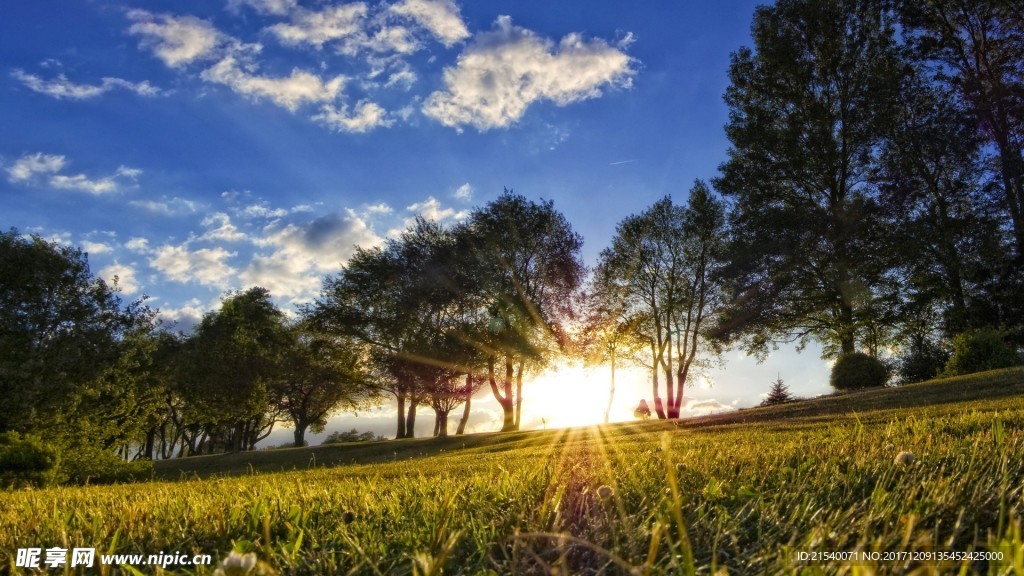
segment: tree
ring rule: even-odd
[[[781,0],[773,6],[757,8],[753,25],[754,49],[742,48],[731,56],[730,85],[724,97],[731,111],[726,130],[731,146],[715,187],[733,200],[731,266],[733,302],[717,333],[727,341],[744,336],[748,350],[762,354],[775,342],[797,340],[803,345],[813,339],[822,342],[828,357],[855,351],[860,341],[876,340],[892,319],[881,316],[887,307],[879,305],[894,291],[889,252],[879,248],[886,234],[871,177],[877,162],[877,154],[895,114],[895,104],[904,71],[894,39],[893,19],[881,1],[829,0]]]
[[[761,403],[760,406],[770,406],[790,402],[794,400],[782,378],[779,376],[777,380],[773,381],[772,386],[768,394]]]
[[[1017,3],[1004,0],[936,0],[927,2],[901,2],[900,7],[903,21],[920,56],[932,62],[936,78],[956,90],[968,108],[980,135],[994,146],[996,154],[993,173],[1011,224],[1016,266],[1024,265],[1024,12]]]
[[[633,338],[641,339],[649,353],[655,411],[659,418],[679,418],[684,388],[693,370],[705,364],[719,352],[709,333],[722,304],[722,290],[717,278],[723,264],[725,211],[723,203],[715,198],[704,183],[697,181],[691,189],[687,206],[675,205],[670,197],[663,198],[641,214],[628,217],[619,224],[610,247],[602,251],[595,273],[595,281],[617,316],[620,329],[628,330]],[[663,400],[660,393],[660,377],[665,378],[667,398]]]
[[[584,270],[580,255],[582,240],[551,201],[536,203],[506,189],[501,196],[484,207],[474,210],[465,223],[455,231],[459,253],[468,256],[473,277],[478,283],[481,308],[472,342],[486,355],[487,381],[504,414],[502,431],[518,430],[521,417],[524,371],[542,366],[567,345],[567,322],[573,315],[572,306],[583,280]]]
[[[332,337],[316,332],[308,322],[300,322],[290,328],[290,337],[283,361],[283,372],[274,392],[279,407],[291,420],[294,427],[294,446],[299,447],[305,446],[305,433],[309,428],[315,433],[322,432],[327,423],[328,417],[342,407],[353,408],[373,394],[367,383],[358,346],[345,337]]]
[[[205,424],[210,449],[217,447],[232,451],[250,450],[271,431],[278,418],[278,399],[273,395],[283,376],[283,352],[288,349],[289,337],[282,312],[272,303],[270,294],[265,288],[256,287],[240,292],[231,292],[223,298],[220,310],[207,313],[188,342],[182,386],[186,404],[193,418]]]
[[[0,432],[36,433],[53,442],[89,441],[110,446],[126,434],[138,416],[127,398],[139,389],[119,377],[130,376],[134,360],[144,361],[145,351],[133,345],[152,328],[153,313],[140,301],[124,306],[115,288],[90,274],[87,255],[78,249],[43,240],[40,236],[24,236],[14,229],[0,234],[0,394],[5,408],[0,412]],[[83,429],[98,436],[78,434]]]
[[[432,389],[440,397],[445,395],[438,388],[459,375],[472,371],[477,352],[466,332],[467,316],[472,316],[472,280],[462,272],[452,234],[435,223],[419,219],[399,237],[388,240],[384,246],[371,249],[358,249],[339,275],[326,281],[321,297],[308,311],[309,316],[324,332],[353,338],[369,348],[369,362],[380,389],[394,395],[398,404],[398,438],[411,438],[414,434],[416,410],[419,404],[430,401]]]

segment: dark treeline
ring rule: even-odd
[[[124,304],[114,288],[91,276],[82,252],[11,231],[0,236],[0,396],[0,433],[35,434],[80,451],[90,448],[146,459],[251,449],[280,421],[294,426],[296,446],[335,412],[390,397],[397,403],[396,436],[412,437],[418,407],[434,409],[434,435],[446,436],[453,411],[463,433],[475,394],[487,389],[503,409],[502,431],[519,429],[525,380],[565,353],[613,366],[625,362],[650,368],[654,415],[679,418],[685,385],[731,345],[762,357],[780,342],[821,343],[825,357],[887,363],[891,382],[908,382],[1020,361],[1024,325],[1024,9],[1010,0],[937,0],[923,3],[873,0],[782,0],[755,12],[751,46],[735,51],[729,70],[728,158],[711,182],[695,182],[680,204],[669,195],[621,222],[588,279],[580,257],[581,239],[551,202],[536,202],[508,191],[449,228],[422,219],[380,247],[359,249],[338,274],[325,279],[320,296],[289,320],[261,287],[227,294],[220,309],[207,314],[191,334],[170,334],[141,302]]]

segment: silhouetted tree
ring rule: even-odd
[[[583,279],[584,269],[580,255],[582,241],[562,214],[555,210],[552,201],[536,203],[507,190],[496,200],[473,211],[465,223],[456,230],[458,250],[471,259],[472,276],[478,283],[482,306],[473,341],[486,356],[487,381],[495,398],[504,412],[502,431],[517,430],[520,424],[524,372],[529,368],[541,366],[566,345],[568,330],[564,324],[572,315],[572,307]]]
[[[889,320],[878,316],[887,309],[877,304],[893,291],[891,252],[879,249],[885,232],[871,178],[882,143],[894,118],[903,69],[895,41],[893,17],[880,0],[783,0],[756,9],[753,26],[754,49],[742,48],[733,54],[729,72],[731,82],[725,97],[731,113],[726,131],[732,147],[715,186],[731,199],[733,305],[718,334],[729,340],[742,335],[749,351],[764,354],[774,342],[797,340],[803,345],[813,338],[823,343],[829,356],[856,351],[859,340],[877,339]]]
[[[626,218],[618,226],[610,247],[602,251],[595,273],[595,281],[617,316],[620,328],[630,331],[632,337],[642,340],[650,355],[654,408],[659,418],[679,418],[684,388],[692,370],[704,365],[718,353],[718,348],[709,337],[709,331],[722,304],[722,289],[717,277],[724,261],[724,206],[700,180],[691,189],[687,206],[676,205],[667,197],[657,202],[643,213]],[[661,397],[659,376],[665,378],[667,397],[664,402]]]

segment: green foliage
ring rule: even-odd
[[[952,376],[1014,366],[1024,364],[1024,355],[1019,348],[1008,340],[1008,332],[1002,329],[988,328],[983,328],[962,333],[953,338],[953,351],[942,372],[942,376]]]
[[[0,488],[28,486],[41,486],[52,484],[56,476],[56,470],[59,459],[57,451],[44,445],[42,441],[32,436],[23,436],[14,432],[0,433]]]
[[[62,483],[75,484],[105,484],[131,482],[150,479],[153,475],[153,462],[148,460],[127,462],[109,450],[86,444],[62,449],[59,470],[59,478]]]
[[[896,372],[899,383],[905,384],[925,381],[936,377],[943,369],[950,356],[949,352],[936,343],[929,340],[923,340],[913,346],[897,359]]]
[[[85,418],[96,419],[95,415],[77,413],[85,399],[124,388],[123,383],[111,383],[124,350],[123,339],[133,331],[147,328],[153,316],[139,303],[124,307],[114,288],[91,275],[86,255],[81,250],[47,241],[37,236],[23,236],[13,229],[0,234],[0,394],[4,407],[0,412],[0,431],[38,432],[48,428],[48,434],[61,433],[53,428],[74,428],[76,421]]]
[[[385,439],[383,436],[377,435],[369,431],[360,433],[354,428],[347,432],[337,431],[331,433],[323,440],[322,444],[334,444],[356,442],[381,441]]]
[[[830,376],[830,385],[837,390],[850,390],[885,386],[888,379],[889,371],[885,363],[867,354],[860,352],[855,352],[841,356],[837,359]]]
[[[729,73],[731,84],[724,95],[730,111],[726,133],[732,146],[715,187],[732,200],[730,276],[734,300],[718,331],[727,340],[742,339],[750,351],[765,355],[774,343],[799,333],[802,344],[817,339],[831,357],[855,351],[859,340],[877,339],[879,326],[886,325],[881,304],[894,288],[887,280],[891,251],[879,249],[887,229],[872,185],[878,150],[893,122],[903,67],[895,41],[893,17],[875,2],[783,0],[756,9],[752,28],[754,49],[743,47],[732,55]]]

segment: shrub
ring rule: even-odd
[[[354,428],[348,432],[335,431],[330,434],[323,440],[322,444],[333,444],[355,442],[379,441],[387,439],[384,436],[376,435],[372,432],[366,432],[360,433]]]
[[[888,369],[883,362],[867,354],[860,352],[854,352],[840,357],[836,362],[831,372],[830,383],[832,387],[838,390],[849,390],[884,386],[888,378]]]
[[[953,337],[953,351],[942,372],[942,376],[952,376],[1014,366],[1024,363],[1021,352],[1012,344],[1008,340],[1008,332],[1002,329],[988,328],[983,328],[965,332]]]
[[[62,454],[60,470],[61,480],[66,483],[77,484],[105,484],[136,481],[151,478],[153,473],[152,461],[146,460],[127,462],[112,452],[96,446],[79,446],[65,449]]]
[[[45,486],[54,482],[59,458],[56,450],[45,445],[37,438],[30,436],[22,436],[14,432],[0,433],[0,487]]]
[[[899,383],[905,384],[924,381],[934,378],[939,375],[951,355],[935,342],[925,340],[913,346],[903,355],[899,357],[896,370]]]

